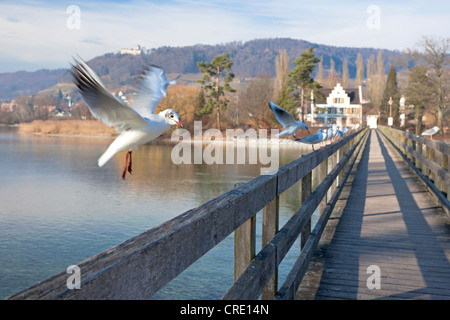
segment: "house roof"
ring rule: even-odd
[[[343,89],[350,98],[350,104],[361,104],[359,93],[359,89],[357,88],[349,88],[345,89],[346,88]],[[322,88],[320,90],[323,95],[323,97],[319,97],[315,102],[317,104],[326,104],[326,99],[334,89]]]

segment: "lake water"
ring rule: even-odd
[[[133,173],[122,180],[121,175],[125,160],[125,152],[117,155],[101,169],[97,165],[97,160],[111,142],[111,138],[43,136],[18,133],[16,128],[0,127],[0,298],[4,298],[33,284],[64,270],[70,265],[76,264],[206,202],[232,189],[235,183],[249,181],[260,175],[260,165],[242,164],[238,165],[174,164],[171,159],[172,144],[153,144],[144,146],[133,152]],[[150,299],[220,299],[233,282],[233,233],[218,245]],[[299,206],[299,183],[281,195],[280,208],[280,227],[289,219]],[[280,147],[280,165],[285,164],[312,150],[306,147]],[[279,269],[279,283],[283,281],[300,250],[298,240]],[[260,212],[257,217],[257,235],[260,240],[261,226]],[[262,248],[259,241],[257,252]]]

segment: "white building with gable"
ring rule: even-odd
[[[350,127],[358,124],[362,124],[362,110],[363,104],[367,103],[362,96],[362,88],[360,85],[358,89],[344,89],[339,82],[333,89],[320,89],[326,100],[321,99],[315,100],[312,95],[311,112],[307,119],[316,126],[325,125],[336,125],[339,127]]]

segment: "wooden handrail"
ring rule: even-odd
[[[81,272],[81,289],[68,289],[67,282],[70,275],[63,271],[49,278],[13,295],[7,299],[146,299],[150,297],[257,213],[278,198],[280,194],[310,173],[315,168],[332,156],[341,158],[333,160],[337,165],[331,176],[326,178],[328,187],[334,186],[333,181],[347,163],[366,129],[362,129],[347,136],[335,143],[293,161],[282,167],[274,175],[263,175],[243,184],[196,208],[188,211],[164,223],[78,264]],[[278,243],[284,241],[291,242],[281,237],[285,232],[287,236],[297,232],[284,226],[256,257],[271,256],[273,269],[287,252],[284,245],[282,251]],[[319,205],[328,188],[323,186],[317,188],[303,204],[301,210],[307,210],[308,214],[297,215],[294,222],[297,227],[305,225],[313,209]],[[321,197],[316,196],[320,191]],[[346,148],[351,144],[353,148]]]

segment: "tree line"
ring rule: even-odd
[[[344,59],[341,73],[336,72],[332,58],[328,73],[325,77],[321,58],[315,57],[312,46],[305,50],[291,63],[286,51],[281,49],[275,61],[276,77],[272,80],[268,74],[261,74],[238,93],[239,97],[235,112],[227,114],[237,118],[240,112],[243,124],[267,128],[274,124],[273,117],[267,107],[267,101],[272,100],[304,122],[311,91],[316,99],[321,97],[321,88],[333,88],[339,82],[345,88],[349,88],[351,81],[354,87],[363,86],[368,99],[363,111],[367,114],[379,114],[379,124],[387,125],[389,116],[393,118],[393,125],[398,128],[411,130],[412,125],[414,130],[418,135],[424,130],[423,119],[426,111],[437,116],[435,123],[444,135],[449,119],[448,103],[450,92],[450,39],[442,39],[430,37],[422,37],[415,48],[407,49],[402,59],[396,59],[386,75],[384,57],[381,49],[376,56],[372,53],[365,64],[361,54],[356,55],[356,75],[353,81],[349,78],[348,61]],[[203,85],[200,106],[204,100],[202,110],[196,114],[213,114],[215,109],[217,122],[216,127],[220,129],[220,112],[226,109],[228,101],[225,93],[237,91],[229,86],[234,74],[227,72],[233,66],[228,54],[213,58],[212,63],[199,63],[200,70],[206,77],[200,81]],[[396,69],[402,70],[403,85],[399,86]],[[219,85],[220,71],[225,73],[223,87]],[[401,125],[400,112],[405,113],[405,122]],[[404,100],[404,110],[399,110],[402,96]],[[316,77],[311,76],[317,68]],[[412,108],[414,112],[407,112]],[[205,96],[203,90],[207,92]]]
[[[198,70],[203,76],[198,86],[182,85],[170,85],[168,96],[160,102],[159,109],[172,108],[178,112],[187,128],[192,127],[195,120],[201,120],[210,127],[221,128],[245,127],[268,128],[279,126],[267,105],[270,99],[290,112],[298,119],[304,121],[309,98],[312,91],[317,100],[321,95],[321,88],[332,88],[339,82],[345,88],[362,86],[369,102],[365,106],[364,112],[370,114],[379,114],[379,123],[386,124],[389,116],[394,117],[394,126],[399,127],[400,101],[401,96],[405,97],[406,106],[414,106],[408,122],[415,126],[414,130],[419,133],[423,130],[423,117],[426,112],[436,114],[436,124],[442,129],[448,125],[448,111],[447,107],[450,89],[449,56],[449,48],[450,40],[425,37],[418,42],[416,47],[408,50],[392,64],[387,75],[385,68],[386,58],[381,50],[364,61],[362,55],[358,53],[354,62],[356,66],[355,78],[350,78],[348,69],[349,61],[344,59],[340,73],[334,66],[333,58],[330,62],[330,67],[326,75],[323,66],[323,57],[317,57],[312,46],[302,51],[298,57],[291,60],[286,49],[280,49],[275,59],[275,77],[265,71],[250,79],[238,79],[231,71],[233,63],[229,53],[218,54],[209,61],[201,61],[197,63]],[[22,96],[17,99],[18,106],[13,114],[0,110],[0,122],[25,122],[36,118],[45,120],[50,115],[38,106],[62,103],[60,97],[46,97],[40,94],[29,97]],[[82,118],[92,118],[89,112],[82,101],[75,101],[72,111],[72,116]],[[398,74],[402,76],[399,84]]]

